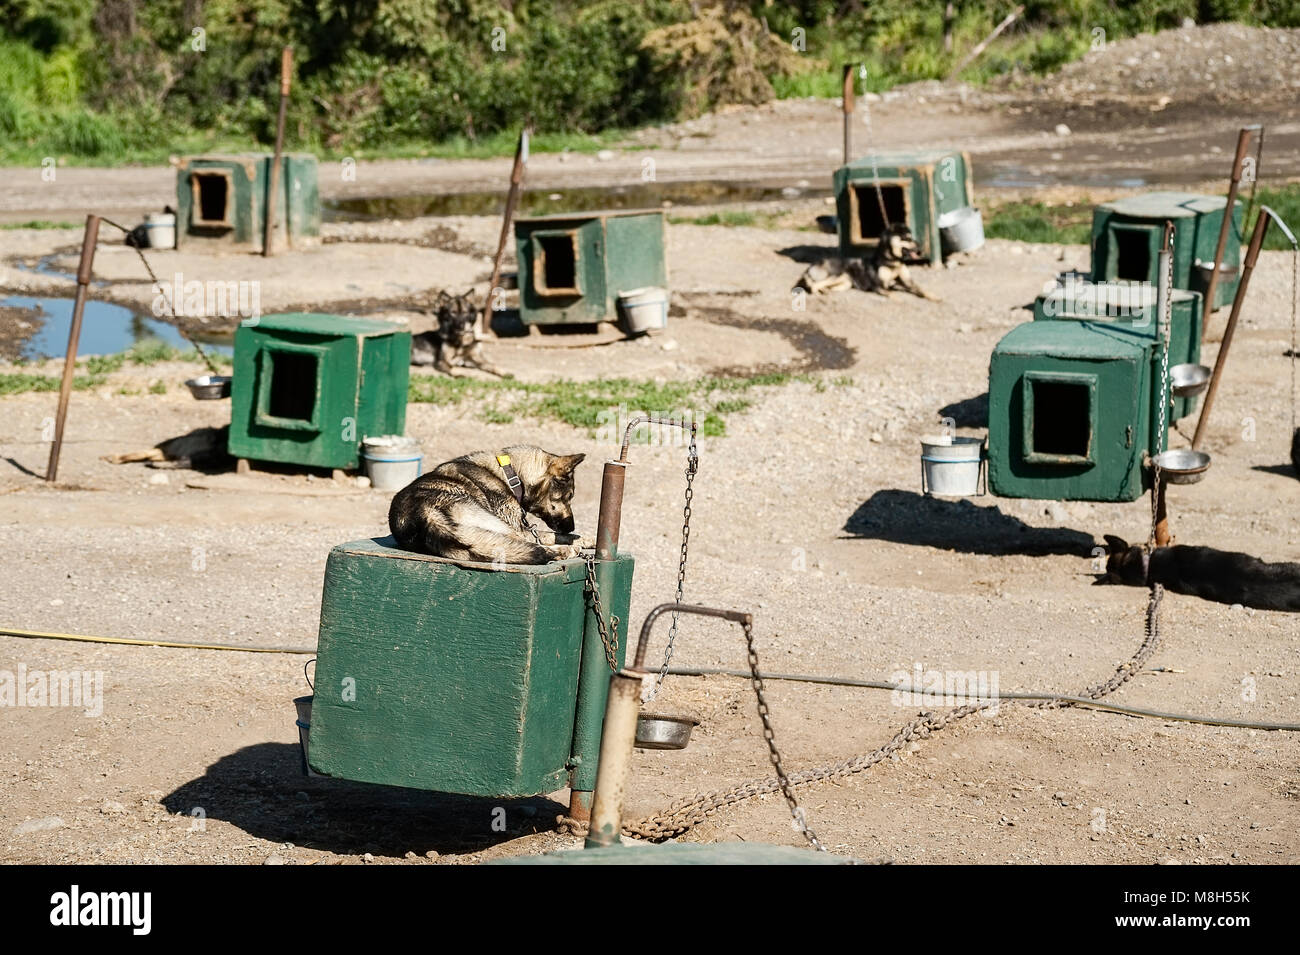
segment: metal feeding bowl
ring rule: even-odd
[[[687,747],[693,728],[700,722],[692,717],[665,715],[643,714],[638,716],[635,742],[636,748],[655,750],[679,750]]]
[[[1191,484],[1199,482],[1210,465],[1211,457],[1207,453],[1190,449],[1171,449],[1156,455],[1154,461],[1159,466],[1162,478],[1171,484]]]
[[[1208,366],[1191,363],[1173,365],[1169,370],[1171,386],[1174,395],[1180,397],[1187,397],[1201,394],[1207,387],[1211,374],[1211,370]]]
[[[190,379],[185,382],[194,398],[200,400],[216,400],[230,397],[232,376],[205,375],[196,378]]]

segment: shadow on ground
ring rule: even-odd
[[[186,782],[161,800],[169,812],[193,816],[198,808],[205,819],[227,821],[255,838],[341,854],[370,854],[400,858],[410,851],[422,856],[432,849],[441,854],[462,854],[481,851],[499,843],[554,828],[554,819],[566,811],[564,806],[544,797],[512,800],[451,795],[302,776],[300,750],[296,744],[264,743],[246,747],[217,760],[202,777]]]
[[[1059,554],[1089,557],[1095,544],[1093,535],[1072,529],[1035,527],[1004,513],[995,505],[979,506],[967,500],[944,500],[898,489],[880,490],[858,507],[846,522],[844,529],[851,537],[938,548],[966,553],[995,555],[1008,554],[1040,555]]]

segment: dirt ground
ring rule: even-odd
[[[668,230],[674,315],[661,335],[588,347],[584,336],[509,337],[486,345],[492,359],[525,380],[621,375],[665,380],[743,366],[809,371],[811,379],[751,390],[752,406],[727,418],[727,436],[701,440],[686,599],[752,611],[763,669],[883,680],[915,668],[996,673],[1001,690],[1076,691],[1106,679],[1141,643],[1145,590],[1093,586],[1091,549],[1104,532],[1142,540],[1150,521],[1149,506],[921,497],[917,438],[935,429],[942,409],[986,392],[989,352],[1058,271],[1087,267],[1087,248],[993,241],[956,268],[923,270],[919,280],[943,302],[845,292],[795,307],[789,291],[809,255],[833,246],[833,237],[795,227],[825,207],[799,198],[775,229],[674,225]],[[509,803],[367,787],[300,776],[292,699],[307,692],[302,655],[176,649],[0,637],[0,669],[103,671],[103,713],[92,718],[73,708],[13,708],[0,723],[0,862],[466,863],[578,844],[553,828],[566,794]],[[384,534],[388,495],[314,475],[260,473],[226,485],[198,473],[106,464],[99,458],[229,419],[228,402],[194,402],[180,384],[199,368],[181,363],[127,368],[72,400],[58,487],[42,482],[55,396],[45,392],[0,398],[0,628],[311,650],[315,646],[324,560],[333,544]],[[1294,863],[1300,859],[1300,738],[1293,734],[1004,704],[996,716],[973,716],[857,775],[799,790],[809,823],[834,853],[901,862]],[[1290,470],[1291,257],[1262,254],[1204,448],[1215,457],[1205,481],[1170,492],[1176,539],[1283,560],[1300,560],[1300,484]],[[307,303],[408,317],[414,291],[482,280],[499,223],[487,216],[330,226],[319,249],[272,259],[164,260],[195,277],[259,277],[266,311]],[[1297,722],[1300,671],[1296,616],[1166,595],[1161,649],[1113,698],[1129,705],[1238,720]],[[702,720],[686,751],[636,754],[627,815],[641,818],[684,796],[768,774],[752,693],[743,679],[671,677],[655,707]],[[787,769],[813,768],[877,749],[919,710],[883,691],[772,681],[767,690]],[[637,558],[631,624],[673,593],[680,536],[683,448],[636,446],[632,451],[622,541]],[[432,463],[475,449],[526,441],[590,456],[578,473],[578,529],[594,527],[601,461],[618,447],[553,421],[488,422],[464,406],[410,405],[407,425]],[[75,233],[0,231],[0,291],[67,295],[61,272]],[[778,795],[726,808],[681,838],[803,844]],[[741,636],[719,623],[684,621],[675,665],[744,667]],[[994,108],[954,113],[954,141],[1038,143],[1058,119],[1035,116],[1036,132],[1009,133],[1024,117]],[[148,288],[128,281],[134,257],[121,249],[100,258],[101,296],[143,303]],[[1114,161],[1099,125],[1088,146],[1071,143],[1060,180],[1081,183]],[[1239,113],[1187,106],[1185,134],[1231,147]],[[97,196],[129,197],[151,170],[76,171]],[[1171,156],[1164,167],[1197,182],[1227,162],[1205,154],[1203,166]],[[428,189],[421,164],[382,164],[395,179]],[[601,161],[573,156],[564,175],[585,183]],[[795,134],[771,146],[785,157],[811,146]],[[120,394],[162,380],[165,394]],[[496,806],[506,807],[507,832],[492,829]],[[481,163],[477,174],[494,181],[499,164]],[[17,201],[29,219],[39,191]]]

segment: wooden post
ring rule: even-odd
[[[843,135],[843,161],[846,166],[851,161],[852,155],[852,118],[855,106],[855,97],[854,64],[845,64],[843,68],[842,89]]]
[[[947,78],[950,83],[985,50],[993,40],[1015,21],[1024,9],[1023,5],[1017,7],[982,41],[951,71]]]
[[[953,45],[952,30],[955,17],[955,10],[953,0],[949,0],[945,8],[943,24],[943,44],[945,54],[952,54]]]
[[[529,140],[532,130],[531,125],[527,123],[521,131],[512,168],[510,183],[497,250],[495,256],[490,282],[483,311],[476,321],[475,334],[476,339],[483,339],[485,329],[489,334],[493,334],[491,327],[491,318],[493,297],[500,279],[500,273],[521,186],[524,169],[528,160]]]
[[[1239,283],[1228,320],[1192,442],[1192,449],[1198,448],[1205,431],[1235,331],[1246,292],[1271,216],[1267,207],[1261,207],[1244,261]]]
[[[87,298],[98,234],[100,219],[97,215],[87,215],[80,260],[77,273],[77,285],[55,422],[55,435],[51,446],[46,477],[48,483],[56,480],[68,407],[74,374],[85,303]]]
[[[1239,132],[1237,148],[1232,168],[1225,210],[1218,237],[1212,272],[1208,282],[1203,305],[1202,344],[1207,340],[1210,316],[1215,309],[1215,301],[1220,270],[1232,221],[1234,207],[1241,177],[1241,172],[1251,136],[1251,132],[1262,128],[1257,125],[1242,128]]]
[[[277,197],[282,159],[287,106],[290,90],[292,63],[292,47],[286,46],[282,50],[280,97],[273,164],[270,172],[269,189],[266,208],[263,256],[268,257],[272,255],[272,243]],[[286,188],[286,235],[288,216],[288,197]]]

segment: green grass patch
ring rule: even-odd
[[[827,382],[823,377],[802,374],[775,373],[743,378],[710,377],[664,382],[619,378],[604,378],[587,381],[565,380],[537,383],[421,375],[411,377],[409,401],[447,405],[475,404],[478,419],[494,423],[511,423],[518,418],[558,421],[593,435],[607,428],[613,429],[629,415],[642,412],[677,417],[687,413],[696,420],[700,436],[723,436],[726,432],[726,416],[740,413],[752,406],[752,398],[739,396],[755,389],[777,387],[797,381],[825,389]],[[853,383],[843,376],[829,382],[840,387]]]
[[[110,375],[121,370],[128,365],[147,367],[166,362],[201,363],[198,352],[192,349],[183,351],[157,339],[143,339],[124,352],[102,356],[89,356],[76,364],[85,373],[74,376],[73,387],[77,391],[103,386]],[[14,372],[0,374],[0,396],[37,392],[59,391],[61,376]],[[149,394],[166,394],[166,384],[159,379],[148,388]],[[211,356],[218,366],[228,367],[232,364],[229,356],[217,354]],[[141,394],[124,385],[118,393],[125,394]]]
[[[771,213],[756,212],[747,210],[721,210],[694,217],[676,217],[670,216],[668,220],[670,224],[687,224],[701,226],[753,227],[772,229],[776,227],[779,216]]]
[[[0,229],[7,230],[46,230],[76,228],[81,228],[84,223],[43,220],[30,220],[25,222],[7,223],[0,223]]]
[[[1045,244],[1089,244],[1091,236],[1092,205],[1083,203],[1072,205],[1050,205],[1034,200],[985,205],[985,233],[988,238],[1006,239]]]
[[[1283,186],[1274,188],[1259,188],[1256,200],[1256,211],[1259,205],[1267,205],[1283,220],[1293,233],[1300,237],[1300,183],[1290,183]],[[1280,229],[1275,224],[1270,226],[1266,233],[1263,248],[1273,250],[1290,250],[1292,246]],[[1245,233],[1243,243],[1248,240],[1254,227],[1255,211]]]

